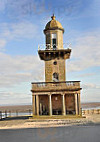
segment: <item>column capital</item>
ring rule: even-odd
[[[37,94],[32,93],[32,96],[35,96]]]
[[[52,94],[53,93],[48,93],[48,96],[51,96]]]
[[[36,93],[32,93],[32,95],[34,95],[38,96],[40,95]]]
[[[77,95],[79,93],[74,93],[74,95]]]
[[[61,93],[62,96],[65,96],[65,93]]]
[[[36,94],[32,93],[32,97],[33,96]]]
[[[74,95],[76,94],[80,94],[80,92],[75,92]]]

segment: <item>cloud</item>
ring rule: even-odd
[[[62,3],[62,1],[61,0],[57,1],[54,2],[53,0],[46,2],[46,0],[40,0],[42,1],[38,0],[37,1],[33,0],[22,0],[24,1],[16,0],[0,0],[0,11],[5,13],[9,18],[21,20],[21,19],[25,19],[30,16],[30,17],[34,16],[34,18],[37,14],[39,16],[44,14],[47,15],[51,13],[56,13],[56,15],[59,15],[62,19],[63,12],[65,16],[69,18],[73,17],[74,18],[78,17],[81,13],[83,14],[85,12],[83,8],[84,6],[86,10],[87,9],[89,8],[89,2],[86,2],[86,3],[82,0],[77,1],[75,0],[71,0],[69,1],[67,0]],[[92,1],[90,4],[93,3]],[[94,5],[96,3],[95,1]],[[86,14],[87,16],[87,13]]]
[[[6,40],[2,39],[0,39],[0,52],[4,50],[6,48],[4,48],[6,44]]]
[[[1,31],[0,36],[1,38],[5,38],[7,40],[14,40],[12,39],[19,40],[17,39],[21,40],[27,38],[27,39],[31,39],[35,37],[35,38],[38,37],[39,37],[38,34],[38,26],[30,22],[24,21],[26,22],[14,23],[9,23],[11,24],[7,23],[1,23],[0,25],[0,29]]]
[[[88,89],[100,89],[100,85],[98,85],[91,83],[85,83],[87,84],[82,84],[82,88],[87,90]]]
[[[75,76],[78,77],[87,77],[85,78],[90,77],[97,75],[95,74],[97,73],[83,73],[85,74],[80,74],[79,76],[79,74]]]
[[[72,49],[72,53],[71,58],[68,63],[68,67],[69,71],[81,71],[88,68],[93,67],[95,67],[100,66],[100,39],[99,41],[100,37],[100,33],[99,31],[97,32],[92,32],[85,34],[81,35],[80,37],[75,39],[75,43],[76,43],[74,48]]]
[[[27,17],[32,16],[30,17],[42,14],[42,13],[47,11],[45,11],[46,7],[45,4],[45,0],[38,1],[32,0],[22,0],[24,1],[16,0],[0,0],[0,11],[5,14],[5,15],[11,19],[18,20],[26,19]]]
[[[31,83],[32,81],[43,80],[44,78],[43,73],[44,75],[43,65],[45,64],[42,64],[37,56],[33,55],[34,56],[29,55],[25,56],[27,55],[21,56],[14,56],[8,55],[4,53],[0,53],[0,87],[3,88],[9,87],[20,84],[24,82],[29,82]]]
[[[5,10],[6,6],[8,0],[0,0],[0,10],[1,12]]]
[[[95,0],[91,1],[91,2],[88,8],[82,13],[81,17],[91,17],[89,16],[93,17],[100,16],[100,1],[98,0]]]
[[[23,40],[25,41],[27,39],[34,39],[35,37],[35,40],[40,39],[41,34],[40,36],[39,31],[39,27],[37,25],[27,21],[23,22],[15,23],[1,23],[0,26],[0,52],[3,52],[5,50],[8,43],[8,42],[13,41],[23,41]]]
[[[23,93],[22,93],[8,92],[10,91],[6,92],[0,92],[0,97],[1,97],[0,101],[0,105],[10,105],[8,104],[12,105],[19,104],[17,105],[22,104],[31,104],[32,103],[31,98],[32,98],[31,95],[30,95],[26,93],[27,94]]]
[[[82,89],[81,96],[81,102],[96,102],[100,101],[100,92],[99,94],[100,90],[100,85],[93,83],[86,83],[81,85]]]

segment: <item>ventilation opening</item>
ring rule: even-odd
[[[55,62],[52,64],[57,65],[57,61],[53,61]]]

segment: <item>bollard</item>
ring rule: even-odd
[[[31,115],[31,109],[29,109],[29,115]]]
[[[5,118],[7,118],[7,111],[5,109]]]
[[[9,117],[11,117],[11,111],[9,111]]]
[[[18,111],[16,109],[16,116],[18,116]]]
[[[85,115],[85,110],[82,110],[82,116]]]
[[[2,119],[2,111],[0,111],[0,119]]]
[[[86,112],[84,109],[84,114],[85,116]]]
[[[80,112],[81,117],[82,115],[82,111],[83,111],[81,107]]]
[[[85,110],[85,114],[87,115],[87,110]]]

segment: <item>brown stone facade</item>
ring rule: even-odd
[[[33,106],[33,114],[36,115],[48,115],[50,114],[49,110],[50,106],[49,101],[49,95],[43,95],[33,94],[33,99],[35,96],[35,99],[37,95],[38,97],[38,103],[34,103],[36,104]],[[73,94],[66,94],[64,95],[65,103],[65,115],[70,114],[75,114],[80,115],[81,113],[78,104],[79,100],[75,100],[75,95]],[[51,94],[51,99],[52,111],[52,115],[63,115],[63,95],[61,94]],[[74,102],[77,101],[76,103]],[[77,95],[79,95],[78,93]],[[76,109],[77,107],[77,111]]]
[[[65,96],[65,104],[67,112],[67,114],[75,113],[75,95],[71,94],[69,94]]]
[[[48,82],[52,82],[53,80],[53,73],[57,73],[58,75],[58,79],[61,81],[65,81],[65,61],[64,59],[58,59],[57,58],[47,61],[45,61],[45,81]],[[64,70],[62,70],[63,68]]]
[[[51,21],[47,23],[47,24],[44,30],[45,38],[46,40],[45,49],[38,49],[39,58],[45,62],[45,82],[34,82],[32,83],[32,87],[33,105],[33,115],[70,115],[79,115],[81,114],[80,97],[80,89],[81,91],[80,85],[80,81],[66,81],[66,72],[65,61],[70,58],[71,51],[72,50],[68,48],[66,49],[63,48],[63,36],[64,30],[61,24],[61,23],[56,20],[54,14]]]
[[[46,44],[50,45],[48,44],[52,45],[52,34],[56,34],[57,36],[57,40],[58,38],[57,43],[58,49],[63,49],[63,31],[57,30],[52,30],[48,31],[44,34],[46,34],[46,39],[45,37],[46,41]],[[50,48],[52,47],[51,45]]]

